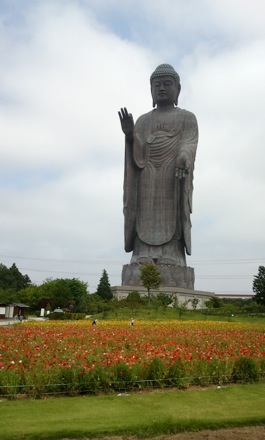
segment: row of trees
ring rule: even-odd
[[[88,295],[88,287],[87,283],[75,278],[69,279],[47,279],[39,286],[33,284],[28,275],[23,275],[14,264],[9,268],[0,263],[0,303],[6,303],[17,302],[29,305],[32,310],[39,310],[42,308],[52,310],[58,307],[72,311],[78,312],[85,311],[92,300],[97,302],[98,304],[103,303],[112,299],[112,293],[107,272],[104,270],[97,289],[96,293],[92,295]]]
[[[88,284],[75,278],[69,279],[47,279],[39,286],[33,285],[28,275],[23,275],[14,263],[9,269],[4,265],[0,263],[0,302],[21,302],[30,306],[32,310],[38,310],[41,308],[46,308],[53,309],[57,307],[64,308],[77,312],[94,313],[111,308],[110,302],[114,306],[115,300],[112,293],[108,275],[104,268],[96,292],[88,295]],[[154,264],[146,264],[141,266],[141,270],[140,277],[143,285],[147,290],[147,305],[150,307],[152,301],[152,306],[165,307],[177,300],[162,293],[152,299],[151,292],[152,289],[158,289],[162,281],[161,276],[157,268]],[[265,306],[265,267],[260,265],[258,273],[254,278],[253,284],[254,298],[257,304]],[[208,308],[217,308],[224,307],[226,300],[221,300],[219,297],[215,297],[207,304]],[[127,298],[129,306],[133,304],[140,304],[141,300],[138,292],[131,292]],[[197,305],[194,300],[193,308],[196,309]]]

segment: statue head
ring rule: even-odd
[[[157,89],[162,82],[166,84],[168,83],[168,87],[172,87],[171,88],[168,98],[173,102],[170,103],[177,105],[178,103],[178,98],[181,88],[180,82],[180,78],[178,74],[172,66],[168,64],[160,64],[155,70],[150,77],[151,91],[153,99],[153,108],[157,104],[158,96]],[[170,86],[170,81],[173,81],[172,85]],[[165,83],[166,78],[169,80]]]

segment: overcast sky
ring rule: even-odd
[[[194,201],[192,219],[192,256],[187,259],[188,265],[195,268],[195,289],[225,293],[251,293],[253,277],[258,271],[258,265],[265,265],[265,119],[265,2],[261,0],[33,0],[0,0],[0,149],[0,262],[10,267],[13,263],[36,284],[40,284],[47,278],[77,278],[87,282],[91,293],[95,291],[103,270],[107,270],[112,285],[120,285],[122,265],[129,263],[131,255],[124,252],[122,201],[124,143],[117,112],[125,105],[135,118],[152,109],[149,78],[156,66],[165,62],[173,65],[180,75],[182,88],[178,106],[193,112],[197,116],[200,134],[194,177]]]

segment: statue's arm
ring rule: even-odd
[[[125,156],[124,167],[123,206],[124,220],[125,218],[124,227],[125,249],[127,253],[133,251],[135,234],[136,216],[136,199],[137,177],[134,158],[134,123],[132,115],[128,113],[127,108],[120,108],[122,109],[118,112],[122,130],[125,135]]]
[[[128,113],[127,108],[120,108],[122,109],[118,112],[122,130],[125,135],[126,141],[126,142],[133,143],[134,135],[134,121],[132,115],[133,114]]]
[[[195,159],[198,140],[198,127],[196,118],[194,114],[188,112],[184,121],[183,130],[180,147],[180,152],[176,162],[176,176],[180,179],[185,178],[187,174],[192,173],[194,166]]]

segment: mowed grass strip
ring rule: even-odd
[[[0,436],[1,440],[10,440],[25,439],[30,440],[43,439],[47,440],[54,439],[92,437],[124,435],[149,436],[207,429],[265,424],[265,384],[253,384],[182,391],[176,390],[134,394],[68,398],[53,398],[44,400],[0,401]]]

